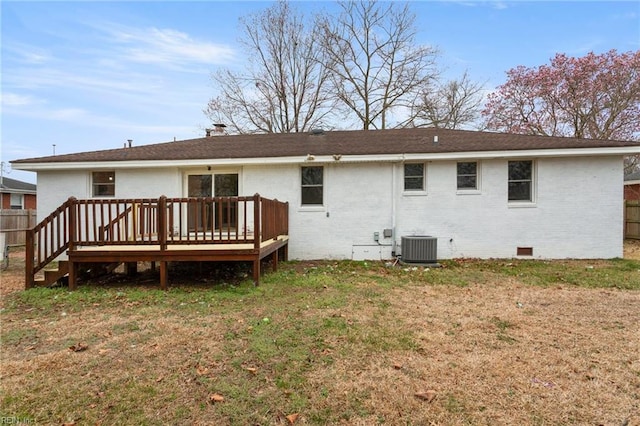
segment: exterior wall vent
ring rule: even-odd
[[[533,247],[517,247],[517,256],[533,256]]]
[[[410,263],[418,263],[433,264],[437,263],[437,238],[430,236],[402,236],[401,241],[402,255],[401,257],[403,262]]]

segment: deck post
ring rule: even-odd
[[[254,285],[257,286],[259,285],[261,272],[260,269],[261,265],[261,261],[258,254],[258,256],[253,262],[253,277]]]
[[[27,229],[26,232],[25,245],[26,243],[25,258],[25,289],[33,288],[34,284],[34,257],[35,253],[34,236],[34,229]]]
[[[167,248],[167,198],[165,195],[161,195],[158,201],[158,219],[158,238],[160,246],[160,250],[165,251]]]
[[[71,251],[75,250],[77,235],[76,237],[77,223],[77,210],[76,212],[77,201],[74,197],[70,197],[68,201],[69,201],[68,212],[69,210],[68,225],[68,239],[69,237],[68,246],[68,250]]]
[[[166,290],[167,288],[168,273],[167,272],[167,262],[163,260],[161,261],[160,262],[160,285],[162,290]]]
[[[125,265],[125,272],[128,277],[133,277],[137,275],[137,262],[126,262]]]
[[[256,193],[253,198],[254,198],[254,249],[259,250],[261,243],[261,222],[260,217],[261,199],[260,194]]]
[[[78,263],[69,261],[68,266],[69,269],[68,274],[68,280],[69,290],[76,290],[77,288],[77,264]]]
[[[279,254],[278,256],[279,250],[279,248],[272,253],[272,270],[273,272],[277,272],[278,268],[278,262]]]

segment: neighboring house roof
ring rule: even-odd
[[[11,162],[15,169],[31,170],[60,168],[61,164],[88,163],[108,163],[149,161],[162,163],[179,161],[192,164],[197,160],[219,160],[262,159],[264,163],[273,162],[277,158],[306,157],[311,155],[315,158],[326,156],[326,160],[341,158],[353,160],[374,156],[377,160],[392,159],[400,156],[413,157],[446,158],[445,154],[480,153],[490,156],[500,152],[506,156],[524,155],[523,151],[538,151],[545,155],[580,155],[577,150],[583,155],[640,153],[640,144],[623,141],[597,140],[498,133],[428,128],[413,128],[407,129],[344,131],[331,131],[303,133],[234,135],[225,135],[123,148],[17,160]],[[233,164],[240,161],[226,161]]]
[[[3,176],[0,180],[0,192],[5,193],[15,193],[32,194],[36,194],[36,185],[29,183],[9,178]]]

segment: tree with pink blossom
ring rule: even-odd
[[[517,133],[599,139],[640,140],[640,51],[619,53],[615,49],[601,54],[590,53],[583,57],[576,58],[557,53],[549,64],[531,68],[520,66],[507,71],[507,81],[488,96],[488,100],[482,113],[486,120],[486,129]]]

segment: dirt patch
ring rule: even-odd
[[[630,239],[626,239],[624,246],[624,259],[640,260],[640,240]]]
[[[10,249],[7,263],[2,263],[2,268],[0,271],[0,304],[3,298],[8,294],[15,291],[23,290],[25,281],[24,271],[25,265],[25,251],[21,248],[14,248]]]

